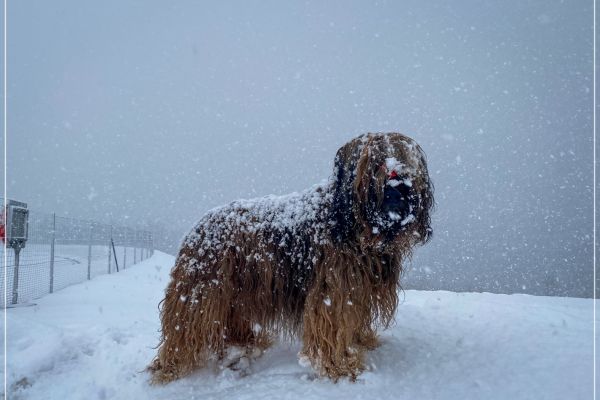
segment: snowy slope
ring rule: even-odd
[[[211,399],[296,398],[434,399],[589,399],[592,395],[592,300],[586,299],[467,293],[407,291],[398,312],[396,325],[382,334],[382,346],[369,355],[370,370],[361,375],[357,384],[344,381],[334,384],[327,380],[315,379],[311,371],[297,363],[298,343],[279,343],[253,364],[251,375],[241,378],[230,371],[205,370],[166,386],[150,387],[144,369],[155,353],[159,326],[157,306],[168,280],[168,273],[174,261],[171,256],[156,252],[152,258],[118,274],[105,275],[36,300],[37,305],[7,310],[9,399]]]
[[[89,250],[88,245],[56,244],[54,251],[54,279],[53,286],[54,290],[59,290],[73,284],[87,280],[88,258],[88,250],[90,257],[90,276],[93,278],[99,275],[108,273],[108,247],[104,245],[93,245]],[[51,249],[50,244],[30,243],[22,251],[20,257],[19,280],[19,303],[24,303],[40,297],[49,293],[50,281],[49,269]],[[140,250],[129,247],[115,246],[116,257],[121,269],[131,266],[135,260],[140,260]],[[14,252],[10,249],[7,254],[8,268],[0,270],[0,287],[3,293],[4,275],[6,273],[7,292],[12,294],[14,271]],[[111,271],[116,271],[114,258],[111,258]],[[4,259],[4,248],[0,245],[0,259]],[[4,298],[0,297],[0,307],[4,307]]]

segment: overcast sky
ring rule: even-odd
[[[399,131],[415,138],[427,153],[437,201],[432,242],[417,253],[414,278],[443,283],[456,280],[456,288],[499,290],[509,284],[526,292],[536,287],[571,293],[591,293],[592,257],[592,76],[592,1],[472,1],[448,2],[398,1],[280,2],[37,1],[21,0],[8,3],[8,196],[41,211],[130,225],[161,222],[183,235],[206,210],[232,200],[301,190],[330,176],[335,150],[356,135],[371,131]]]

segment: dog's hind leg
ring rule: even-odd
[[[190,321],[194,320],[195,314],[174,302],[179,301],[179,295],[176,296],[168,293],[162,305],[161,315],[162,325],[162,337],[158,353],[148,369],[152,374],[152,383],[167,383],[186,375],[194,369],[203,365],[207,357],[206,345],[200,336],[196,336],[193,331],[197,325],[193,325]]]
[[[161,321],[162,333],[160,346],[156,357],[148,368],[152,373],[152,383],[166,383],[184,376],[196,369],[204,366],[207,360],[223,352],[227,318],[229,310],[228,292],[224,290],[222,285],[214,279],[201,275],[199,271],[188,272],[185,268],[185,259],[178,259],[161,306]]]
[[[221,365],[240,372],[245,375],[248,371],[251,361],[261,356],[266,348],[272,344],[272,340],[269,334],[257,323],[253,323],[244,317],[243,309],[237,309],[233,308],[226,325],[226,329],[223,352],[221,358]]]
[[[228,253],[227,268],[223,268],[229,278],[225,283],[231,294],[228,314],[225,326],[224,349],[221,357],[222,365],[241,370],[248,366],[250,361],[259,357],[273,342],[270,332],[270,322],[274,318],[270,271],[268,262],[257,266],[257,261],[251,254],[238,251],[232,251]]]

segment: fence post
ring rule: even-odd
[[[119,272],[118,262],[117,259],[116,252],[114,244],[114,242],[111,238],[111,244],[114,257],[115,261],[116,271]]]
[[[54,212],[53,214],[52,230],[51,237],[50,260],[50,282],[49,293],[53,293],[54,279],[54,272],[55,250],[55,242],[56,220],[56,215]]]
[[[15,260],[13,279],[12,304],[18,304],[18,298],[19,276],[20,252],[21,248],[20,247],[20,243],[17,242],[11,245],[13,246],[15,256],[14,260]]]
[[[111,248],[112,242],[112,225],[110,225],[110,231],[108,245],[108,274],[112,273],[111,272],[111,258],[112,246]]]
[[[91,278],[91,264],[92,248],[93,222],[90,222],[89,233],[88,254],[87,276],[87,279],[90,280]]]
[[[123,269],[126,269],[126,256],[127,250],[126,243],[125,241],[123,248],[124,253],[123,258]]]

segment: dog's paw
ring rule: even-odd
[[[234,365],[238,363],[242,357],[244,357],[246,353],[246,349],[242,347],[235,346],[231,346],[226,349],[224,353],[222,358],[221,365],[224,368],[229,368]]]
[[[262,355],[263,351],[258,348],[247,348],[235,346],[227,348],[220,363],[220,367],[224,374],[227,375],[238,378],[246,376],[251,373],[250,366],[252,361]]]
[[[298,364],[302,367],[308,368],[312,367],[312,364],[310,359],[307,355],[300,353],[298,353]]]
[[[305,381],[314,381],[319,379],[320,378],[318,374],[314,372],[310,372],[312,373],[304,373],[300,375],[300,380]]]

